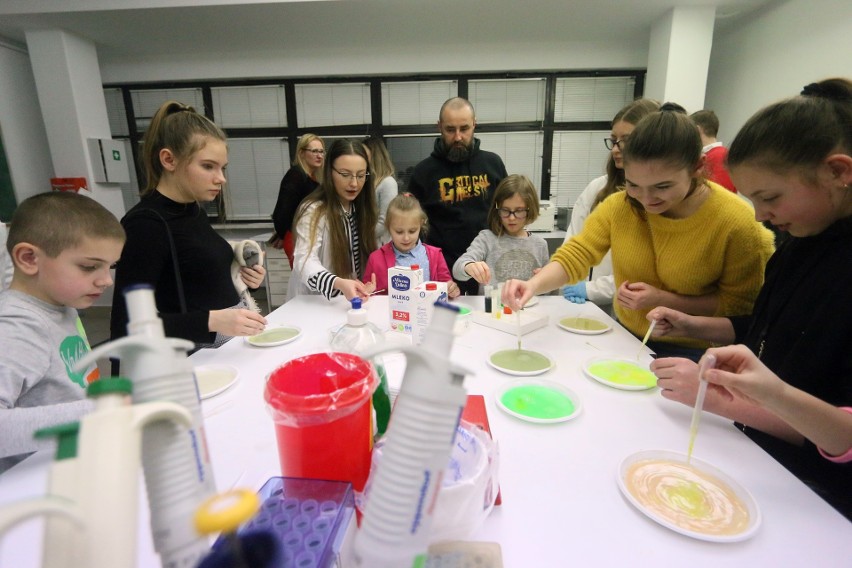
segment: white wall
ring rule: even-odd
[[[647,64],[647,41],[620,44],[607,38],[595,42],[561,41],[539,41],[532,37],[523,40],[478,38],[475,43],[463,38],[456,44],[405,40],[398,44],[383,44],[382,38],[376,38],[367,50],[310,43],[295,45],[285,51],[246,53],[224,51],[204,57],[188,56],[176,53],[170,58],[143,56],[112,57],[101,61],[101,73],[104,83],[126,83],[176,80],[330,76],[337,75],[408,75],[420,73],[493,72],[540,70],[645,68]]]
[[[37,96],[34,78],[29,58],[24,49],[0,44],[0,134],[2,134],[13,186],[18,203],[29,196],[50,190],[50,178],[54,176],[46,131],[42,118]]]
[[[825,78],[836,76],[852,78],[852,3],[848,0],[787,0],[771,4],[753,15],[740,25],[723,34],[716,33],[711,59],[705,108],[715,109],[721,124],[719,139],[729,143],[746,120],[760,108],[770,103],[799,93],[804,85]]]

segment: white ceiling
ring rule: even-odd
[[[488,37],[492,42],[503,36],[511,43],[530,38],[543,43],[568,39],[579,42],[594,40],[638,45],[647,42],[652,25],[674,6],[717,6],[717,30],[748,18],[752,12],[776,0],[344,0],[239,1],[227,0],[0,0],[0,35],[6,42],[24,47],[26,30],[61,28],[94,41],[102,64],[140,57],[199,56],[227,52],[231,56],[236,54],[273,53],[314,44],[323,49],[368,49],[371,42],[381,37],[380,45],[414,43],[428,37],[431,43],[448,46],[446,53],[435,53],[436,57],[452,57],[455,50],[465,48],[465,38]]]

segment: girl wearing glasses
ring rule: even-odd
[[[375,230],[377,215],[374,187],[368,169],[367,151],[361,142],[342,139],[333,142],[324,165],[321,184],[299,206],[294,225],[295,246],[293,271],[289,283],[288,298],[303,294],[320,294],[329,299],[342,294],[349,300],[355,297],[367,298],[375,289],[374,283],[366,284],[360,280],[368,257],[376,247]]]
[[[691,314],[728,316],[750,314],[762,283],[764,267],[774,248],[772,235],[755,220],[753,210],[739,197],[703,178],[702,144],[697,129],[686,115],[663,105],[661,111],[648,115],[639,122],[622,148],[626,189],[601,203],[586,220],[583,230],[558,249],[549,264],[528,281],[514,280],[503,288],[503,301],[513,309],[519,308],[533,296],[585,278],[591,266],[598,264],[608,250],[612,251],[616,296],[615,311],[621,324],[638,337],[642,337],[650,325],[645,316],[653,307],[664,306]],[[648,345],[660,356],[677,355],[697,360],[710,343],[696,339],[664,337]]]
[[[649,99],[639,99],[623,107],[612,120],[611,135],[603,140],[610,151],[606,166],[606,174],[591,181],[578,198],[572,209],[571,220],[566,233],[565,242],[581,232],[587,217],[604,199],[623,189],[625,184],[623,164],[622,147],[640,120],[649,114],[659,110],[660,104],[656,101]],[[599,264],[591,269],[590,277],[573,285],[562,287],[562,294],[569,301],[580,304],[589,299],[613,316],[612,305],[615,292],[611,253],[607,252]]]
[[[501,283],[513,278],[527,279],[550,260],[546,241],[541,237],[532,235],[525,229],[526,225],[535,221],[539,212],[538,192],[530,180],[523,175],[513,174],[503,179],[497,187],[487,219],[489,229],[481,230],[467,250],[453,265],[453,276],[459,281],[475,280],[481,285]]]
[[[293,236],[291,231],[295,215],[300,202],[318,187],[325,154],[324,143],[322,139],[314,134],[306,133],[299,138],[292,166],[286,173],[280,183],[279,194],[272,216],[275,232],[269,243],[278,248],[283,248],[288,258],[290,267],[293,268],[294,250]]]

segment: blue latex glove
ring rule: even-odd
[[[563,287],[561,291],[565,299],[577,304],[582,304],[586,302],[587,298],[586,285],[586,281],[581,281],[574,285],[568,285]]]

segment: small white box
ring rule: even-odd
[[[415,288],[415,302],[416,306],[415,311],[413,338],[415,344],[420,344],[423,340],[426,331],[430,323],[434,310],[434,304],[438,301],[447,301],[448,297],[447,287],[447,283],[443,282],[425,282]]]
[[[556,222],[557,207],[549,201],[540,201],[539,216],[536,221],[526,226],[526,230],[534,232],[550,232],[555,230]]]
[[[518,316],[516,313],[508,314],[503,314],[502,312],[488,313],[481,311],[473,311],[472,316],[472,322],[514,335],[518,334]],[[538,312],[534,310],[522,310],[520,313],[520,324],[521,336],[540,328],[548,326],[549,321],[549,315],[545,312]]]

